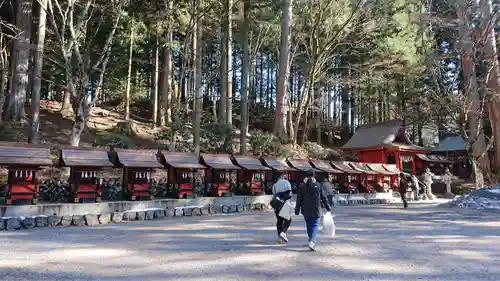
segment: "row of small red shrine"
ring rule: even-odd
[[[175,153],[153,150],[110,149],[63,147],[56,150],[57,158],[52,160],[51,149],[44,147],[19,144],[0,144],[0,164],[9,168],[8,182],[4,196],[7,203],[33,202],[38,190],[36,175],[37,167],[48,166],[71,167],[70,178],[71,200],[77,202],[99,200],[102,182],[98,178],[96,171],[106,167],[124,168],[123,179],[130,200],[152,199],[151,189],[151,170],[165,168],[169,171],[168,182],[175,186],[175,196],[179,198],[190,196],[195,192],[194,188],[196,179],[194,171],[203,171],[204,183],[211,186],[209,195],[219,196],[230,192],[231,183],[237,182],[246,188],[248,194],[255,194],[264,191],[267,183],[277,180],[275,171],[287,171],[292,182],[301,182],[305,171],[312,169],[316,171],[320,180],[328,177],[348,186],[358,185],[366,190],[378,183],[389,185],[389,181],[395,181],[400,170],[405,165],[388,165],[378,159],[370,159],[376,161],[367,161],[366,153],[360,155],[360,161],[379,163],[327,162],[319,160],[281,159],[265,157],[259,159],[254,157],[219,154],[202,154],[199,159],[190,153]],[[422,161],[449,163],[445,159],[430,155],[417,154]],[[349,146],[359,138],[355,135],[343,149],[349,150]],[[239,170],[238,174],[227,172]],[[388,151],[387,146],[381,151]],[[395,154],[402,159],[403,155]],[[369,149],[362,152],[370,152]]]

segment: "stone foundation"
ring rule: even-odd
[[[239,196],[220,198],[176,199],[168,199],[136,202],[132,201],[95,203],[89,204],[52,204],[21,206],[1,206],[3,216],[0,219],[0,230],[14,230],[44,227],[96,226],[102,224],[116,223],[140,220],[150,220],[174,217],[213,215],[219,213],[233,213],[242,212],[246,210],[266,210],[270,208],[269,203],[273,196]]]

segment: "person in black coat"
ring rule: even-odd
[[[401,198],[403,202],[403,205],[405,209],[408,208],[408,205],[406,197],[407,189],[409,185],[409,181],[407,177],[404,173],[400,173],[399,190]]]
[[[306,226],[309,239],[309,248],[311,251],[315,251],[316,238],[320,222],[320,217],[322,216],[323,208],[328,211],[332,211],[323,189],[314,177],[314,171],[308,171],[304,180],[300,185],[297,196],[295,212],[296,216],[302,213],[306,222]]]
[[[292,198],[291,193],[291,185],[289,181],[285,177],[283,172],[279,172],[279,177],[277,182],[273,186],[272,191],[274,196],[280,198],[284,202]],[[288,239],[287,232],[291,224],[291,219],[286,219],[279,216],[280,210],[274,210],[277,220],[276,227],[278,235],[283,242],[287,243]]]

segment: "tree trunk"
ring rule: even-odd
[[[130,97],[131,87],[132,71],[133,55],[134,33],[134,21],[132,18],[132,23],[130,29],[130,38],[129,51],[128,68],[127,83],[126,87],[125,108],[125,120],[129,120],[130,118]]]
[[[226,60],[227,68],[227,109],[226,107],[227,116],[226,118],[227,124],[232,124],[232,104],[233,82],[233,70],[232,47],[232,18],[233,0],[225,0],[227,5],[226,15],[227,19],[226,21],[227,27],[225,30],[226,34],[226,42],[227,62]]]
[[[7,82],[8,84],[9,76],[9,62],[8,57],[7,50],[1,50],[0,53],[1,64],[0,91],[0,121],[2,121],[3,115],[4,106],[6,98]],[[4,44],[3,37],[0,43]]]
[[[40,116],[40,103],[41,81],[43,63],[44,45],[45,40],[46,20],[46,12],[48,0],[41,0],[39,3],[40,7],[38,25],[38,29],[37,48],[34,61],[35,62],[34,69],[34,77],[32,95],[32,101],[31,105],[32,117],[31,132],[29,142],[34,143],[38,143],[39,132]]]
[[[20,33],[15,36],[17,37],[14,41],[12,66],[13,68],[13,77],[8,100],[8,104],[5,113],[6,120],[17,121],[23,121],[25,117],[24,104],[26,100],[28,90],[29,78],[30,45],[32,17],[32,5],[33,1],[29,0],[17,0],[16,26],[20,29]]]
[[[243,23],[243,28],[242,32],[243,38],[243,57],[242,61],[241,94],[241,121],[240,144],[240,153],[244,155],[247,153],[247,147],[248,119],[248,99],[249,79],[250,53],[249,40],[248,36],[250,19],[249,18],[250,8],[251,4],[250,0],[244,0],[243,15],[244,18]]]
[[[284,0],[282,8],[283,10],[283,17],[281,33],[280,44],[279,63],[277,83],[276,103],[276,107],[273,133],[283,139],[284,135],[284,125],[286,120],[284,111],[285,107],[285,100],[284,100],[286,89],[286,80],[288,76],[289,68],[289,49],[291,32],[292,16],[292,0]],[[296,119],[299,124],[301,119]]]
[[[154,76],[154,81],[153,85],[154,89],[153,96],[153,110],[152,125],[154,129],[157,125],[158,119],[158,105],[159,83],[159,62],[160,64],[159,51],[160,47],[159,42],[159,33],[160,32],[156,31],[155,42],[155,49]]]
[[[166,45],[164,49],[164,71],[163,84],[164,82],[163,91],[164,91],[163,100],[164,116],[161,118],[168,124],[172,123],[172,76],[171,78],[172,72],[172,22],[173,4],[173,0],[165,0],[167,1],[166,5],[167,9],[167,16]]]
[[[202,22],[200,8],[201,10],[201,0],[195,0],[195,23],[193,27],[193,53],[195,62],[194,73],[193,73],[195,85],[194,84],[195,92],[195,100],[193,114],[193,130],[195,154],[198,158],[200,154],[201,123],[203,107],[202,77],[201,75],[202,67],[202,46],[203,48],[202,39]]]
[[[473,60],[473,50],[471,34],[468,19],[468,10],[466,0],[459,0],[457,4],[457,12],[460,38],[460,47],[462,50],[462,57],[461,59],[464,82],[464,90],[467,100],[466,107],[464,111],[467,116],[468,130],[469,128],[468,137],[471,148],[471,155],[473,164],[475,181],[478,187],[484,186],[484,176],[483,172],[489,170],[489,162],[483,127],[483,122],[481,116],[484,108],[481,108],[481,103],[477,85],[475,68]]]
[[[228,10],[228,0],[223,0],[222,31],[221,45],[220,56],[220,82],[219,119],[220,123],[223,124],[227,123],[227,110],[228,88],[228,51],[227,49],[229,21],[228,18],[229,11]]]
[[[74,114],[73,109],[71,103],[71,98],[72,94],[70,90],[66,88],[61,90],[63,93],[63,101],[62,106],[60,112],[62,117],[65,118],[69,118],[73,117]]]
[[[499,174],[500,162],[500,99],[498,95],[500,92],[500,72],[498,60],[495,27],[498,18],[497,13],[493,12],[492,0],[483,0],[481,6],[482,6],[483,20],[482,28],[486,36],[486,41],[484,46],[485,60],[488,71],[487,72],[488,98],[489,112],[494,142],[495,159],[494,164],[495,173]]]

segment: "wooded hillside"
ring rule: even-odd
[[[432,1],[402,0],[260,0],[165,0],[161,1],[89,0],[6,0],[1,7],[0,106],[3,132],[18,132],[20,127],[29,128],[28,134],[15,137],[2,133],[6,140],[38,142],[48,130],[58,131],[58,126],[69,121],[67,134],[60,132],[60,142],[78,146],[82,142],[128,146],[130,135],[148,135],[142,146],[167,143],[172,150],[190,150],[197,153],[206,150],[282,154],[293,145],[313,142],[332,147],[344,144],[358,126],[398,118],[403,119],[408,132],[415,143],[423,145],[433,141],[424,135],[430,127],[441,135],[450,132],[464,136],[470,143],[469,153],[476,169],[477,180],[481,182],[484,171],[492,180],[500,167],[500,131],[499,94],[500,84],[497,49],[499,1],[436,0]],[[96,111],[113,117],[103,119],[106,125],[98,129],[88,118]]]

